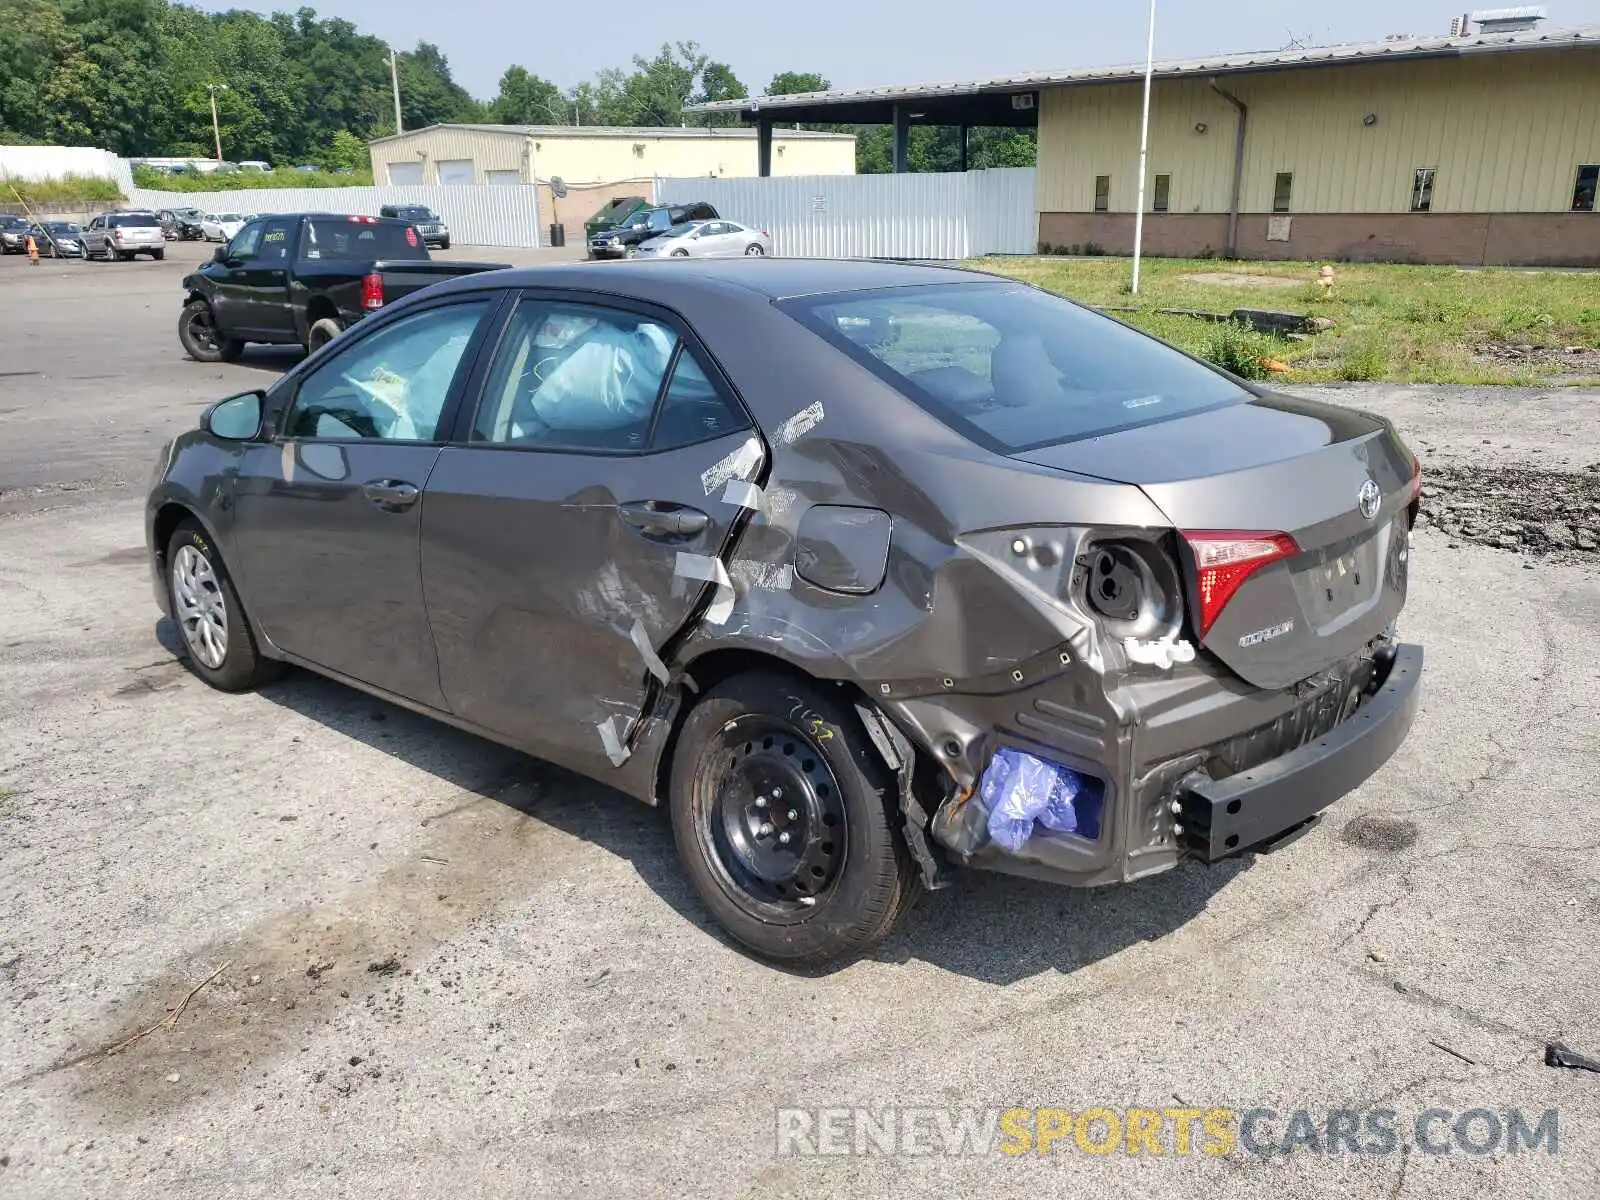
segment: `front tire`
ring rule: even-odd
[[[180,313],[179,330],[180,342],[191,358],[203,363],[233,362],[242,354],[243,342],[224,336],[217,330],[214,315],[206,301],[198,299],[187,303]]]
[[[174,621],[178,624],[193,672],[210,686],[229,693],[249,690],[281,674],[281,664],[261,656],[243,607],[219,554],[198,522],[191,519],[181,522],[168,544],[166,563],[169,598]]]
[[[441,242],[439,247],[441,251],[448,251],[451,247],[451,242],[449,238],[445,238]]]
[[[692,884],[713,916],[735,939],[763,957],[792,966],[814,966],[865,951],[886,937],[916,895],[915,867],[900,836],[894,780],[841,692],[783,675],[760,673],[735,676],[712,688],[687,716],[673,756],[669,802],[676,846]]]

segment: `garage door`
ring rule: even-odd
[[[475,181],[473,160],[439,160],[437,166],[439,183],[443,185],[472,185]]]
[[[485,173],[486,183],[490,185],[519,186],[523,183],[521,173],[517,170],[492,170]]]
[[[392,185],[420,185],[423,181],[423,170],[421,162],[401,162],[388,164],[388,182]]]

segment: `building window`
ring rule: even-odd
[[[1108,212],[1110,195],[1110,176],[1096,176],[1095,185],[1095,193],[1094,212]]]
[[[1153,211],[1163,213],[1169,211],[1170,204],[1171,174],[1165,175],[1156,175],[1154,181],[1154,188]]]
[[[1276,175],[1274,192],[1273,209],[1274,213],[1287,213],[1291,211],[1291,203],[1293,180],[1293,172],[1281,172]]]
[[[1578,170],[1573,198],[1572,211],[1594,212],[1597,208],[1597,190],[1600,190],[1600,165],[1582,165]]]
[[[1436,168],[1418,168],[1414,174],[1414,182],[1410,207],[1412,212],[1430,213],[1436,172]]]

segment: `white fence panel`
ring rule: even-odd
[[[31,180],[58,179],[69,176],[109,179],[118,183],[126,196],[133,189],[131,171],[127,162],[108,151],[83,147],[27,146],[0,146],[0,181],[10,178]]]
[[[975,172],[719,179],[699,178],[657,179],[656,190],[659,204],[707,200],[729,219],[761,228],[773,235],[775,253],[786,256],[957,259],[992,253],[1031,253],[1035,248],[1036,219],[1033,168],[1015,168]]]
[[[245,189],[208,192],[169,192],[133,188],[132,200],[141,207],[155,209],[183,206],[208,210],[258,213],[305,212],[376,215],[383,205],[422,204],[441,216],[450,228],[453,244],[492,247],[536,247],[542,244],[537,187],[418,185],[285,189]]]

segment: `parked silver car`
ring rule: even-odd
[[[756,257],[770,254],[772,249],[771,239],[768,233],[725,220],[701,220],[684,222],[641,244],[637,252],[637,257]]]
[[[83,230],[82,250],[85,259],[100,258],[105,261],[130,260],[139,254],[148,254],[156,260],[164,259],[166,240],[160,220],[154,212],[117,212],[96,216]]]

